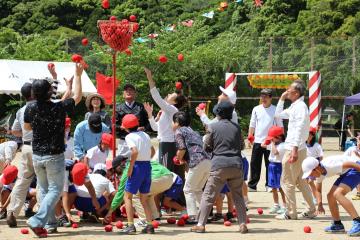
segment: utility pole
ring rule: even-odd
[[[269,51],[268,62],[269,60],[268,65],[269,71],[272,72],[273,67],[272,69],[273,54],[272,48],[273,46],[273,39],[271,36],[269,44]]]

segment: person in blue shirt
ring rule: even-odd
[[[109,133],[110,129],[105,124],[101,122],[101,117],[98,113],[93,113],[88,119],[81,122],[77,125],[75,130],[74,137],[74,152],[75,158],[79,159],[83,159],[87,151],[91,148],[98,145],[101,139],[102,133]]]

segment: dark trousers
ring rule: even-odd
[[[262,148],[260,143],[254,143],[252,150],[252,153],[250,165],[250,179],[248,183],[249,188],[256,189],[257,189],[257,185],[260,179],[261,174],[262,162],[262,161],[263,156],[265,160],[266,172],[266,186],[268,186],[268,173],[269,157],[270,151],[265,149],[266,148]]]
[[[159,145],[159,162],[168,169],[176,174],[185,182],[185,165],[175,165],[173,161],[174,156],[176,156],[177,149],[176,146],[175,142],[160,142]],[[185,197],[183,193],[182,194],[179,202],[184,205],[185,205]]]

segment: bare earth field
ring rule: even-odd
[[[248,225],[249,233],[243,236],[237,232],[238,227],[235,223],[231,227],[226,227],[221,223],[207,225],[207,233],[203,234],[193,233],[189,232],[190,226],[180,227],[167,224],[165,219],[162,220],[162,224],[156,231],[156,235],[146,235],[138,234],[134,236],[121,235],[119,230],[114,227],[114,232],[110,233],[104,232],[104,227],[99,224],[84,224],[80,223],[78,229],[66,228],[59,228],[59,233],[48,236],[54,239],[63,240],[112,239],[116,240],[137,239],[142,240],[155,239],[159,240],[164,239],[206,239],[225,240],[238,239],[259,240],[264,239],[268,240],[273,239],[279,240],[283,239],[289,240],[332,239],[337,240],[350,238],[345,234],[330,235],[323,232],[323,228],[329,224],[331,220],[330,214],[325,200],[325,204],[326,214],[313,220],[304,220],[281,221],[274,219],[274,215],[268,214],[269,209],[273,206],[272,194],[265,192],[264,184],[265,172],[264,170],[262,179],[259,185],[260,191],[249,193],[250,203],[250,209],[248,213],[251,222]],[[14,239],[19,240],[31,239],[34,235],[22,235],[19,230],[25,226],[25,219],[20,217],[18,223],[18,228],[12,229],[8,228],[5,220],[0,220],[0,240]],[[327,138],[323,140],[325,152],[325,156],[341,154],[338,150],[338,142],[337,138]],[[342,208],[340,208],[345,228],[349,229],[351,225],[351,220]],[[326,179],[323,187],[324,191],[323,196],[325,198],[327,193],[335,179]],[[303,210],[302,199],[301,194],[297,191],[299,212]],[[306,235],[303,231],[303,227],[307,225],[311,226],[313,232]],[[256,209],[260,207],[264,209],[264,215],[258,215]],[[250,160],[251,149],[245,149],[246,157]],[[353,201],[357,210],[360,211],[360,201]],[[354,189],[352,194],[356,194]]]

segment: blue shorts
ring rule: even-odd
[[[275,189],[280,189],[281,185],[280,186],[280,182],[282,171],[282,163],[274,162],[270,162],[268,166],[268,186]]]
[[[334,183],[333,185],[335,186],[339,186],[340,184],[344,184],[350,187],[352,191],[359,183],[360,185],[360,172],[355,169],[349,169],[348,171],[341,175],[339,177]],[[360,161],[358,161],[357,164],[360,164]]]
[[[245,157],[242,158],[243,167],[244,181],[247,181],[248,179],[249,164],[247,158]]]
[[[225,184],[220,193],[223,194],[230,192],[230,190],[227,184]]]
[[[69,195],[71,193],[76,193],[77,192],[76,188],[74,184],[70,184],[72,185],[69,185],[68,190]]]
[[[178,200],[181,196],[181,194],[183,190],[183,181],[178,175],[175,181],[172,185],[168,190],[164,192],[164,196],[172,199],[173,200]]]
[[[79,210],[83,212],[94,212],[96,211],[92,203],[92,199],[91,198],[83,197],[77,197],[74,204],[76,209]],[[98,197],[98,201],[100,205],[100,207],[102,207],[106,204],[106,200],[104,196],[103,196],[99,198]]]
[[[142,194],[146,194],[150,192],[151,182],[151,165],[149,161],[136,161],[134,165],[132,174],[131,178],[128,178],[128,179],[125,186],[125,191],[133,194],[137,194],[138,191]]]

